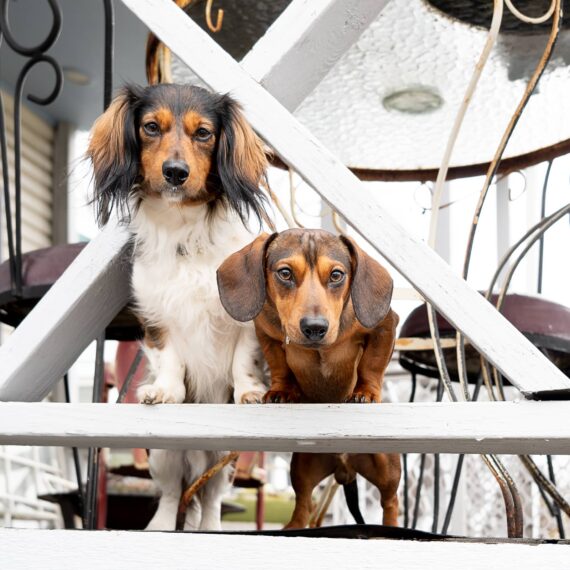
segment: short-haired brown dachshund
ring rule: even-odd
[[[278,234],[263,235],[227,259],[218,270],[218,285],[223,306],[233,318],[239,321],[255,320],[256,332],[271,372],[271,389],[266,393],[264,401],[274,403],[294,402],[313,403],[381,403],[383,376],[393,351],[398,316],[390,307],[393,284],[388,272],[349,238],[335,236],[323,230],[289,230]],[[291,466],[291,477],[296,496],[295,511],[286,528],[302,528],[307,525],[312,509],[312,492],[317,484],[332,473],[340,484],[352,484],[358,472],[380,490],[384,524],[396,526],[398,510],[397,492],[401,471],[399,454],[316,454],[294,453]]]

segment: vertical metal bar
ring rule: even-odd
[[[555,512],[555,516],[557,524],[560,539],[565,539],[565,531],[562,517],[560,509],[556,503],[553,503],[553,508]],[[556,481],[553,463],[552,456],[548,454],[547,459],[549,477],[553,485],[556,486]]]
[[[104,36],[104,102],[104,110],[106,110],[112,100],[113,86],[114,41],[114,31],[115,21],[113,0],[103,0],[104,10],[104,25],[105,29]]]
[[[81,512],[84,512],[85,505],[80,461],[78,449],[77,447],[72,447],[73,460],[76,477],[78,488],[78,495],[80,504],[80,508]],[[70,394],[68,374],[65,374],[63,380],[64,378],[64,387],[65,397],[66,403],[71,403]]]
[[[262,481],[260,481],[260,484],[257,490],[256,513],[256,529],[259,531],[263,530],[264,521],[265,517],[265,500],[264,485]],[[263,469],[264,468],[265,452],[258,452],[258,468]]]
[[[408,529],[409,521],[409,499],[408,495],[409,491],[408,468],[408,454],[404,453],[403,456],[404,478],[404,527]],[[412,386],[409,401],[411,403],[415,400],[415,396],[417,384],[417,376],[415,372],[412,372],[411,375]]]
[[[461,476],[465,454],[460,454],[457,461],[456,468],[449,501],[441,532],[443,534],[447,534],[454,508]],[[482,385],[483,376],[480,373],[472,397],[472,401],[477,401]]]
[[[84,528],[92,529],[96,528],[97,522],[97,501],[99,464],[100,448],[90,448],[88,456],[88,475],[86,499],[86,507],[84,515]],[[102,400],[104,385],[104,344],[105,338],[103,333],[96,341],[95,371],[92,401],[96,403]]]
[[[565,532],[561,512],[559,507],[555,502],[551,503],[546,497],[545,492],[539,484],[539,489],[544,500],[554,514],[558,529],[559,535],[561,539],[565,538]],[[545,236],[544,233],[540,236],[539,243],[538,272],[537,293],[541,295],[543,287],[544,251],[544,240]],[[551,170],[553,163],[551,159],[548,163],[544,179],[541,200],[541,206],[540,219],[544,220],[546,213],[546,198]],[[553,465],[552,456],[548,455],[547,458],[549,477],[553,485],[556,486],[556,480]]]
[[[538,273],[537,291],[538,295],[542,293],[543,283],[543,272],[544,250],[544,234],[542,234],[539,241]],[[546,215],[546,198],[550,174],[553,163],[553,160],[549,160],[544,179],[541,201],[541,207],[540,220],[544,219]]]
[[[414,529],[416,528],[418,520],[420,500],[421,496],[421,491],[423,483],[423,478],[425,466],[425,462],[426,454],[421,454],[420,463],[420,467],[416,490],[416,494],[411,528]]]
[[[6,129],[3,99],[0,92],[0,149],[2,164],[3,188],[5,209],[6,229],[11,282],[11,289],[15,290],[15,279],[16,271],[14,237],[12,224],[11,205],[11,201],[9,189],[9,174],[7,148]]]
[[[433,515],[432,532],[436,533],[439,519],[440,493],[440,458],[439,454],[434,454],[434,483],[433,506]],[[443,383],[441,378],[438,379],[436,402],[441,402],[443,394]]]
[[[143,356],[144,352],[142,346],[141,346],[135,355],[128,372],[126,377],[121,387],[116,403],[122,403],[127,394],[131,383],[137,371]]]

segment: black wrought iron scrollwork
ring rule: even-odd
[[[3,101],[0,96],[0,139],[3,173],[5,212],[12,291],[15,297],[21,297],[23,285],[22,280],[22,245],[21,202],[21,116],[22,98],[26,79],[37,64],[46,63],[54,70],[55,81],[51,93],[46,96],[28,94],[26,99],[41,106],[50,105],[59,95],[63,86],[63,70],[55,59],[45,53],[54,45],[60,35],[62,27],[62,12],[56,0],[47,0],[52,13],[52,25],[45,39],[37,45],[29,47],[21,45],[15,38],[10,28],[9,7],[10,0],[2,0],[0,14],[0,42],[2,38],[14,52],[29,59],[22,68],[17,79],[14,96],[14,226],[12,222],[12,212],[8,171],[7,146]]]
[[[23,285],[22,272],[22,223],[21,130],[22,101],[26,79],[37,64],[47,64],[53,71],[55,79],[51,92],[47,95],[27,94],[27,99],[36,104],[44,106],[50,104],[57,99],[63,88],[63,71],[60,65],[48,52],[59,38],[63,23],[62,12],[57,0],[47,0],[52,16],[51,27],[45,38],[35,46],[25,46],[19,43],[12,32],[9,17],[10,0],[0,0],[0,45],[4,40],[11,50],[27,59],[19,73],[14,90],[14,209],[10,193],[10,178],[8,168],[8,150],[3,100],[0,92],[0,157],[2,161],[3,187],[11,285],[11,294],[14,299],[26,299],[26,289]],[[97,525],[97,483],[100,450],[92,447],[89,452],[87,489],[84,497],[82,490],[82,482],[78,453],[74,451],[74,459],[77,475],[80,499],[84,508],[84,518],[86,527],[93,528]],[[114,32],[114,11],[113,0],[102,0],[104,23],[104,93],[102,109],[106,109],[111,103],[113,84]],[[96,387],[102,383],[102,358],[103,338],[98,340],[96,378]]]
[[[51,10],[53,19],[51,28],[46,38],[41,43],[36,46],[30,47],[26,47],[19,44],[14,37],[10,29],[8,13],[9,5],[9,0],[2,0],[2,9],[0,15],[0,28],[5,39],[11,49],[25,57],[34,57],[43,53],[50,49],[58,38],[60,34],[62,26],[62,15],[61,10],[56,0],[47,0]]]

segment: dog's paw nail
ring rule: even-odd
[[[183,402],[185,397],[185,388],[177,390],[166,390],[159,386],[153,385],[147,385],[140,388],[137,393],[140,402],[146,405],[153,405],[163,403],[172,403],[177,404]]]
[[[245,393],[241,396],[240,403],[245,404],[258,404],[264,402],[264,393],[260,391],[251,391]]]

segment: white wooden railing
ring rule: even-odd
[[[381,10],[388,0],[295,0],[239,65],[169,0],[121,0],[213,90],[230,93],[244,105],[246,116],[262,138],[403,275],[525,395],[568,394],[570,381],[426,245],[412,238],[383,208],[370,200],[362,183],[290,114]],[[376,450],[452,452],[570,453],[570,432],[567,422],[570,403],[520,403],[354,406],[233,407],[229,406],[115,406],[6,403],[0,405],[0,443],[53,445],[174,447],[181,448],[340,451],[369,451]],[[439,568],[451,568],[468,558],[470,567],[498,567],[510,562],[515,552],[530,567],[547,567],[563,555],[558,546],[455,544],[407,544],[389,541],[352,542],[343,540],[297,539],[294,547],[284,538],[66,532],[64,542],[58,533],[4,531],[0,532],[0,550],[19,554],[13,567],[22,567],[41,556],[44,567],[69,561],[72,552],[81,552],[81,567],[129,567],[185,565],[194,568],[344,567],[375,568],[382,565],[423,569],[436,559]],[[37,401],[47,394],[84,348],[103,329],[128,298],[127,268],[123,258],[128,235],[124,228],[109,226],[89,245],[0,350],[0,401]],[[50,547],[61,539],[61,553]],[[126,553],[118,566],[117,550]]]
[[[323,45],[324,57],[315,57],[317,39],[331,33],[330,25],[339,20],[329,16],[332,10],[342,10],[347,24],[336,30],[335,40],[342,35],[354,40],[363,29],[353,25],[361,14],[367,23],[387,1],[348,2],[344,0],[297,0],[289,9],[295,10],[294,27],[287,18],[278,20],[260,42],[261,48],[254,47],[241,66],[169,0],[122,0],[125,4],[207,84],[216,91],[232,93],[244,106],[247,117],[260,136],[334,208],[430,301],[506,377],[525,394],[569,391],[570,381],[484,299],[463,280],[427,245],[412,237],[379,205],[370,200],[363,184],[247,72],[248,57],[257,79],[285,89],[287,85],[294,85],[297,92],[293,106],[298,102],[302,82],[295,82],[295,68],[313,65],[317,83],[323,73],[317,73],[324,61],[330,66],[339,53],[327,50],[328,44]],[[37,400],[48,392],[82,350],[107,323],[127,296],[126,270],[120,256],[128,237],[123,228],[108,227],[72,265],[60,284],[47,294],[37,308],[0,349],[0,400]],[[298,27],[304,32],[296,32],[297,41],[287,41],[292,28]],[[303,37],[311,37],[309,56]],[[283,74],[284,80],[278,83],[274,74]],[[315,85],[307,80],[306,91],[310,91]]]

